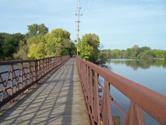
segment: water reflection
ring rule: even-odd
[[[153,66],[158,67],[166,68],[166,61],[154,59],[155,60],[135,60],[129,59],[131,60],[127,59],[113,59],[112,58],[111,63],[118,64],[124,64],[129,67],[130,67],[134,70],[136,70],[140,68],[143,69],[147,69]]]
[[[166,96],[166,62],[165,62],[162,60],[156,60],[158,59],[152,60],[137,60],[119,59],[113,59],[108,63],[107,64],[110,70],[125,77],[142,85],[162,95]],[[128,108],[130,104],[130,101],[119,91],[116,88],[112,87],[111,88],[111,94],[114,99],[119,103],[124,110],[128,111]],[[159,123],[152,118],[146,113],[144,118],[145,122],[145,125],[159,125]],[[113,115],[117,115],[120,116],[121,120],[121,125],[124,121],[124,119],[121,113],[119,112],[114,107],[112,108],[113,114]]]

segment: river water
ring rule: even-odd
[[[129,79],[139,83],[144,86],[149,88],[156,92],[157,92],[165,96],[166,96],[166,62],[165,62],[161,60],[141,61],[131,60],[123,59],[113,59],[106,65],[109,67],[109,71],[110,70]],[[111,86],[111,94],[116,101],[122,106],[125,111],[129,111],[128,110],[130,103],[129,99],[119,92],[118,90]],[[145,114],[145,125],[159,125],[156,121],[151,118],[146,112]],[[122,123],[124,119],[121,113],[116,110],[115,111],[115,107],[112,108],[113,111],[113,115],[117,115],[122,117],[121,119],[121,123]]]

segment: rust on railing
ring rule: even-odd
[[[146,112],[156,120],[162,125],[166,125],[166,97],[159,94],[151,90],[123,77],[119,75],[109,71],[90,62],[83,60],[78,57],[76,58],[78,70],[80,78],[86,103],[88,112],[91,122],[92,125],[113,125],[112,111],[111,107],[114,103],[115,104],[117,109],[121,111],[125,116],[125,120],[124,125],[144,125],[144,112]],[[130,99],[130,107],[127,113],[116,102],[113,98],[110,93],[110,86],[112,85],[118,90]],[[102,76],[104,79],[104,84],[100,86],[99,80],[99,76]],[[101,93],[102,91],[102,94],[98,94]]]
[[[69,59],[69,56],[65,56],[61,57],[52,57],[41,59],[33,60],[15,61],[1,61],[0,64],[0,108],[9,102],[36,83],[40,80],[51,71],[56,68],[57,68],[63,64],[63,63]]]

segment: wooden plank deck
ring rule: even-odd
[[[42,84],[38,88],[33,91],[27,96],[20,101],[12,108],[5,112],[3,116],[0,117],[0,124],[3,125],[32,125],[30,124],[37,125],[90,125],[89,117],[87,112],[83,95],[80,82],[79,81],[78,73],[77,71],[75,59],[71,59],[67,62],[50,77],[47,81]]]

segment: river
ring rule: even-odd
[[[157,92],[165,96],[166,96],[166,64],[165,62],[161,60],[141,61],[132,60],[124,59],[112,59],[111,61],[107,63],[107,65],[109,68],[109,70],[119,74],[129,79],[139,83],[144,86],[149,88],[156,92]],[[130,102],[127,97],[126,97],[119,92],[118,90],[111,86],[111,94],[116,101],[123,107],[123,109],[127,111],[129,107]],[[159,125],[156,121],[151,118],[146,112],[145,114],[145,125]],[[119,115],[123,118],[121,118],[121,122],[123,122],[124,119],[121,113],[119,113],[116,109],[115,111],[115,107],[113,107],[113,115]]]

